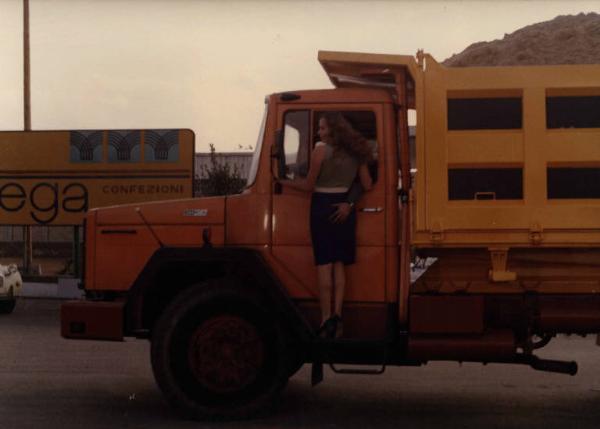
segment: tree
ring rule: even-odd
[[[201,167],[202,173],[200,178],[196,176],[195,185],[195,189],[200,191],[200,195],[207,196],[227,195],[241,193],[246,184],[246,180],[241,177],[238,167],[234,163],[233,167],[226,161],[220,162],[217,158],[216,152],[213,144],[211,142],[210,147],[210,162],[208,166],[204,165]]]

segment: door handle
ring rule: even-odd
[[[383,212],[383,207],[365,207],[360,209],[361,212],[372,213],[376,213]]]
[[[119,235],[127,234],[125,235],[133,234],[137,234],[137,230],[133,229],[105,229],[100,231],[101,234],[121,234]]]

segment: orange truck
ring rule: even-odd
[[[304,363],[311,363],[313,385],[321,381],[323,364],[342,374],[381,374],[387,366],[419,365],[438,360],[529,365],[538,370],[576,374],[577,363],[538,358],[534,353],[559,333],[590,334],[600,330],[600,65],[585,65],[446,68],[421,51],[416,56],[320,52],[319,59],[335,88],[277,93],[266,97],[265,113],[246,189],[240,195],[133,204],[90,210],[85,217],[85,271],[83,282],[87,299],[62,305],[62,335],[67,338],[117,340],[127,337],[150,339],[152,368],[159,386],[171,404],[192,417],[245,417],[271,404],[288,380]],[[376,162],[371,169],[376,183],[357,203],[357,263],[349,268],[344,311],[344,337],[333,340],[319,338],[315,332],[319,324],[318,290],[309,232],[309,195],[278,184],[277,179],[301,177],[306,171],[316,139],[318,116],[327,111],[341,112],[373,145]],[[429,267],[421,276],[412,275],[411,263],[418,259]],[[416,122],[414,141],[409,138],[409,122]]]

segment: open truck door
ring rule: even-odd
[[[317,130],[320,116],[326,112],[339,112],[367,139],[373,150],[375,161],[371,169],[374,181],[373,189],[362,196],[356,205],[357,217],[357,242],[356,263],[347,268],[344,314],[345,336],[351,338],[385,338],[388,324],[388,286],[396,282],[393,276],[388,279],[389,258],[395,258],[395,246],[388,246],[387,236],[395,230],[396,206],[385,198],[396,180],[385,175],[390,166],[387,158],[395,158],[395,153],[388,153],[384,141],[389,135],[385,127],[393,111],[390,98],[386,93],[360,90],[344,90],[333,94],[329,91],[307,94],[296,100],[277,104],[277,166],[272,168],[274,176],[292,180],[305,177],[308,172],[311,152],[318,141]],[[273,255],[281,269],[279,275],[302,311],[316,328],[320,325],[319,294],[316,270],[312,249],[309,219],[311,194],[286,187],[281,189],[275,181],[273,188],[272,221],[271,243]],[[331,103],[324,103],[328,96]]]
[[[319,51],[319,60],[334,85],[339,88],[378,88],[386,91],[392,98],[394,105],[394,115],[388,121],[387,125],[392,138],[397,143],[388,145],[388,150],[393,147],[396,152],[393,166],[390,161],[388,172],[389,180],[395,180],[394,192],[388,192],[388,207],[399,207],[398,220],[395,224],[394,246],[398,248],[397,258],[391,264],[396,268],[388,274],[398,276],[395,288],[388,293],[389,297],[398,304],[398,323],[404,332],[408,319],[408,300],[410,285],[410,257],[411,208],[409,204],[411,188],[411,174],[408,123],[408,109],[416,109],[418,117],[423,113],[423,98],[417,94],[417,88],[422,88],[422,53],[418,54],[419,63],[411,56],[384,55]]]

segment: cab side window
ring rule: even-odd
[[[285,114],[284,119],[284,148],[286,171],[286,179],[292,179],[299,177],[305,177],[308,172],[310,153],[310,113],[307,109],[303,111],[290,111]]]

